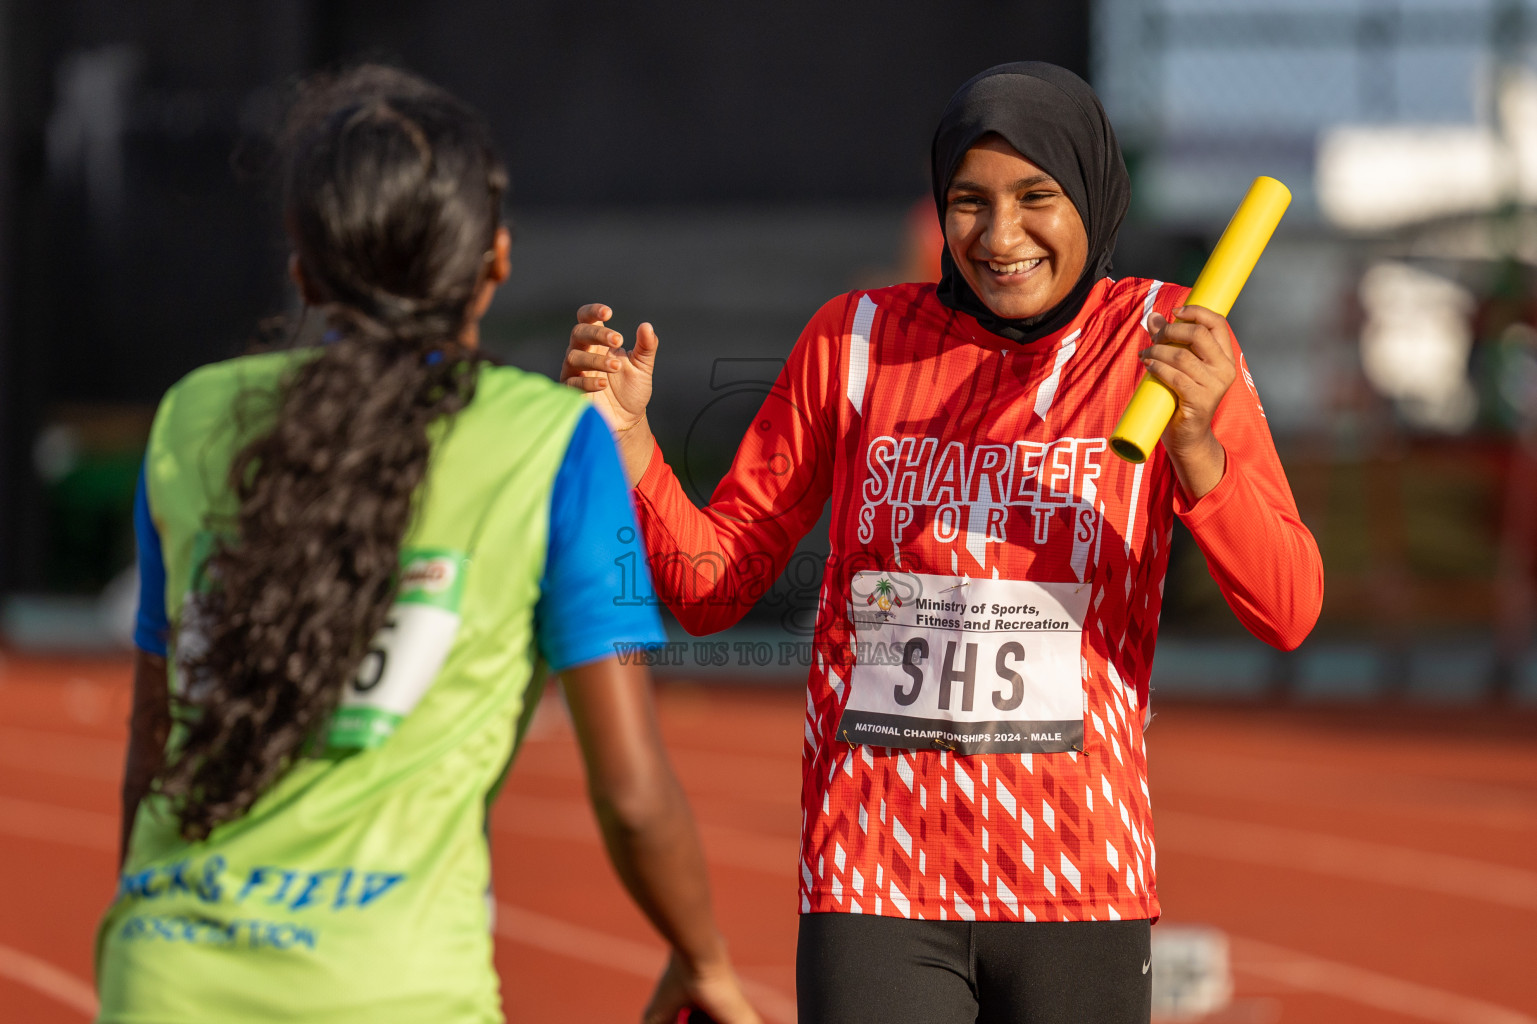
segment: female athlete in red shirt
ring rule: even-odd
[[[1240,350],[1224,317],[1182,303],[1188,289],[1151,280],[1107,276],[1115,238],[1129,201],[1129,182],[1111,126],[1090,87],[1060,67],[1026,62],[992,68],[963,85],[943,115],[932,145],[933,192],[946,243],[943,280],[840,295],[813,316],[707,508],[689,502],[652,438],[645,415],[659,342],[648,324],[626,352],[604,305],[583,307],[561,376],[591,393],[618,435],[660,595],[690,632],[714,632],[735,623],[772,580],[830,499],[832,528],[809,680],[804,755],[798,991],[802,1021],[1147,1021],[1150,1012],[1149,925],[1160,914],[1143,734],[1150,670],[1174,516],[1190,528],[1230,606],[1256,637],[1289,650],[1311,630],[1321,604],[1322,574],[1316,543],[1300,521]],[[1170,385],[1180,402],[1158,452],[1142,466],[1113,459],[1106,439],[1144,371]]]

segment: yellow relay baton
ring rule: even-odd
[[[1291,192],[1277,179],[1257,176],[1223,233],[1184,303],[1201,306],[1226,317],[1291,201]],[[1117,455],[1128,462],[1142,463],[1148,458],[1175,412],[1177,401],[1171,389],[1149,374],[1140,381],[1111,437],[1110,446]]]

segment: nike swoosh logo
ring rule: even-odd
[[[1142,966],[1142,973],[1145,974],[1149,973],[1150,967],[1150,960],[1145,960]]]

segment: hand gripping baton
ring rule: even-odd
[[[1199,305],[1226,317],[1291,201],[1291,193],[1281,182],[1267,176],[1256,178],[1223,233],[1185,301],[1185,305]],[[1173,415],[1178,402],[1170,388],[1148,374],[1139,383],[1111,437],[1110,446],[1117,455],[1128,462],[1141,463],[1147,460]]]

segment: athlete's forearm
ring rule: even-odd
[[[1232,610],[1254,636],[1285,651],[1296,648],[1310,632],[1321,611],[1323,591],[1322,563],[1316,542],[1292,507],[1276,507],[1239,467],[1230,463],[1220,484],[1182,516],[1207,561],[1208,568]]]
[[[1181,486],[1193,502],[1198,501],[1213,490],[1222,480],[1226,467],[1226,451],[1214,435],[1209,432],[1204,438],[1187,449],[1165,443],[1170,463]]]
[[[134,665],[133,700],[123,782],[121,790],[122,810],[119,853],[119,867],[125,862],[134,822],[139,806],[162,767],[170,721],[166,664],[164,658],[139,650]]]
[[[648,675],[644,668],[609,658],[565,670],[561,675],[586,768],[589,795],[613,865],[637,904],[690,967],[710,967],[725,949],[713,922],[703,856],[693,820],[663,747]]]
[[[741,459],[718,489],[710,505],[702,509],[694,505],[670,467],[654,446],[652,461],[635,493],[637,517],[650,558],[651,575],[657,594],[691,635],[704,635],[734,626],[770,587],[784,569],[798,541],[819,514],[825,497],[810,486],[784,508],[744,499],[736,482]],[[750,469],[741,476],[756,476]]]
[[[1175,510],[1195,538],[1228,605],[1254,636],[1278,648],[1292,650],[1304,640],[1320,616],[1324,571],[1316,542],[1302,521],[1268,427],[1258,393],[1235,341],[1235,357],[1243,374],[1227,392],[1212,421],[1212,441],[1224,453],[1222,469],[1212,482],[1210,471],[1202,475],[1199,462],[1209,469],[1216,461],[1210,456],[1187,459],[1183,468],[1170,457],[1181,486],[1176,488]]]
[[[629,486],[633,489],[644,476],[656,449],[656,443],[650,427],[648,417],[643,415],[633,427],[618,431],[615,435],[616,444]]]
[[[703,509],[696,506],[656,447],[635,457],[634,465],[647,464],[635,487],[637,514],[649,553],[655,591],[689,632],[700,636],[734,625],[779,578],[801,538],[816,523],[831,492],[839,426],[836,410],[847,401],[839,377],[839,341],[851,310],[849,296],[828,303],[807,326],[739,444],[731,466]],[[639,448],[642,438],[629,442]]]
[[[704,857],[691,812],[675,779],[667,772],[668,781],[651,787],[645,799],[620,801],[594,795],[593,803],[609,855],[627,891],[652,923],[692,970],[706,969],[726,959],[724,942],[714,923]]]

